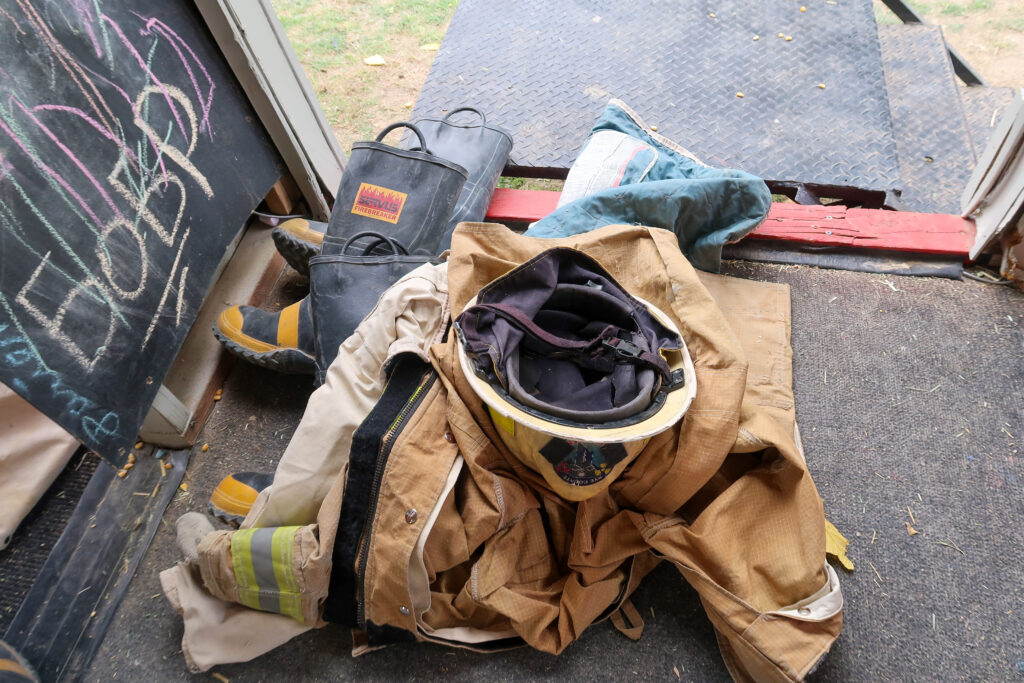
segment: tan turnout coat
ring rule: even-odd
[[[627,598],[658,561],[670,561],[697,591],[716,631],[725,664],[736,680],[801,680],[828,650],[841,628],[842,597],[834,571],[825,562],[824,512],[799,445],[793,398],[788,287],[696,272],[680,252],[672,232],[633,226],[613,226],[558,240],[521,237],[498,225],[464,224],[456,231],[447,268],[447,287],[436,282],[434,310],[425,296],[416,311],[383,301],[357,331],[365,346],[395,349],[395,322],[412,315],[420,342],[403,347],[429,359],[438,376],[392,445],[372,517],[362,589],[366,624],[407,630],[420,639],[482,649],[522,642],[546,652],[560,653],[594,622],[610,614],[622,630],[636,635],[639,624]],[[628,290],[674,318],[696,366],[697,396],[680,424],[655,437],[608,490],[579,504],[562,500],[503,447],[481,401],[471,391],[457,361],[454,335],[437,344],[449,315],[455,317],[482,286],[553,245],[579,249],[593,256]],[[295,525],[286,557],[293,569],[291,612],[293,625],[316,626],[328,586],[331,552],[344,492],[346,457],[335,453],[327,463],[308,453],[331,451],[345,427],[327,423],[330,405],[353,388],[333,368],[327,385],[315,393],[272,487],[247,520],[248,527]],[[182,567],[164,573],[165,592],[186,615],[185,649],[193,668],[207,668],[219,655],[191,653],[188,604],[251,603],[242,593],[253,588],[232,552],[234,532],[215,532],[201,543],[199,572]],[[289,505],[285,491],[301,491],[304,476],[317,513],[310,512],[310,495]],[[228,633],[237,605],[217,613]],[[193,635],[201,633],[202,609],[192,608]],[[363,393],[378,397],[382,385],[364,382]],[[197,573],[212,597],[195,596]],[[335,364],[351,362],[348,340]],[[299,631],[279,623],[281,641]]]

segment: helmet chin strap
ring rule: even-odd
[[[661,355],[637,344],[636,340],[645,341],[641,336],[613,325],[607,325],[597,336],[584,340],[571,340],[556,336],[540,327],[519,309],[503,304],[476,304],[462,314],[475,314],[479,316],[481,326],[488,326],[487,315],[501,318],[528,336],[533,345],[544,346],[550,355],[575,360],[580,366],[609,373],[619,361],[654,370],[659,375],[665,387],[679,388],[680,384]]]

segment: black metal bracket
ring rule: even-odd
[[[795,181],[765,180],[772,194],[781,194],[802,205],[841,205],[849,207],[860,207],[874,209],[886,208],[886,192],[865,189],[856,187],[832,185],[825,185]],[[823,202],[823,197],[834,201]]]
[[[129,476],[119,478],[113,468],[101,463],[92,477],[63,533],[51,552],[4,636],[4,640],[17,649],[33,666],[44,683],[82,678],[101,643],[133,576],[155,533],[166,508],[182,480],[190,451],[157,451],[162,457],[140,456]]]
[[[639,346],[632,342],[621,339],[611,340],[606,339],[602,341],[602,345],[612,350],[617,358],[626,359],[637,359],[641,357],[643,353],[643,349]],[[618,343],[611,343],[614,341]]]

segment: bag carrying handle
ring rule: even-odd
[[[387,134],[396,129],[401,128],[406,128],[412,130],[418,138],[420,149],[427,154],[432,154],[426,145],[424,136],[417,126],[410,122],[403,121],[391,124],[382,130],[377,136],[375,142],[381,142]]]
[[[362,256],[369,256],[376,247],[381,244],[386,244],[392,248],[392,255],[409,255],[404,246],[389,236],[373,231],[363,231],[352,236],[347,240],[342,248],[342,254],[347,254],[350,246],[359,239],[365,237],[374,237],[373,241],[363,250]]]
[[[389,254],[374,254],[374,251],[379,245],[386,244],[390,246],[393,253],[389,255],[408,255],[408,252],[402,244],[394,240],[390,240],[382,235],[378,235],[375,239],[370,242],[363,250],[362,256],[381,255],[381,256]]]
[[[443,117],[443,121],[447,121],[452,116],[457,113],[465,111],[472,112],[478,115],[481,120],[481,125],[486,125],[486,118],[483,112],[478,109],[473,107],[466,106],[457,108],[449,112]]]

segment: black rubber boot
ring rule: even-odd
[[[286,221],[273,229],[271,234],[276,247],[291,267],[300,273],[309,276],[309,260],[320,252],[327,227],[326,223],[297,218]]]
[[[409,254],[435,255],[441,238],[467,177],[467,172],[463,167],[433,154],[419,130],[412,123],[400,122],[386,127],[374,141],[354,143],[336,197],[335,204],[324,238],[323,255],[340,255],[346,242],[354,235],[366,232],[382,233],[399,243]],[[392,131],[404,127],[415,133],[422,151],[403,150],[383,143],[384,137]]]
[[[458,223],[466,221],[475,222],[484,219],[499,178],[508,160],[512,145],[511,135],[501,127],[487,124],[485,116],[479,109],[463,107],[450,112],[442,119],[423,119],[416,122],[428,147],[434,154],[464,167],[469,172],[452,215],[440,239],[436,252],[440,253],[449,248],[452,234]],[[303,219],[292,219],[273,229],[272,235],[278,250],[293,268],[304,275],[309,275],[309,260],[320,253],[327,224]],[[480,118],[466,122],[453,122],[452,117],[459,112],[470,112]]]
[[[279,372],[294,374],[316,374],[314,335],[310,302],[307,297],[279,311],[272,312],[249,306],[235,306],[225,310],[219,316],[213,329],[215,337],[232,353],[251,363]]]
[[[317,385],[325,381],[326,371],[336,356],[340,345],[348,338],[367,314],[373,309],[383,292],[407,273],[431,260],[427,256],[406,254],[400,244],[375,233],[365,233],[352,237],[342,255],[319,255],[311,262],[310,297],[315,315],[314,320],[317,366]],[[382,250],[374,244],[380,240],[385,244],[390,253],[370,253]]]
[[[438,254],[450,247],[452,234],[459,222],[476,222],[484,220],[499,178],[509,158],[513,143],[510,133],[500,127],[487,124],[485,116],[480,110],[470,107],[461,107],[451,111],[441,119],[423,119],[416,122],[423,135],[427,145],[433,153],[458,164],[467,170],[468,177],[437,248]],[[476,114],[464,122],[453,121],[453,116],[461,112]]]
[[[310,261],[310,289],[318,379],[322,381],[341,344],[371,310],[382,293],[402,276],[435,256],[467,175],[462,167],[432,154],[420,131],[413,124],[397,123],[385,128],[373,142],[358,142],[354,144],[340,184],[321,254]],[[415,134],[422,151],[401,150],[380,142],[391,130],[406,127]]]

